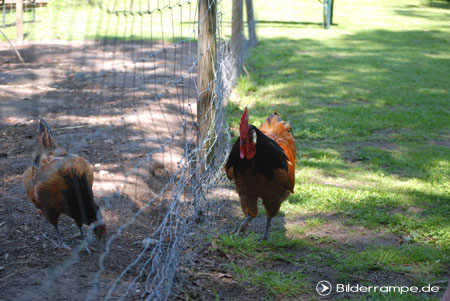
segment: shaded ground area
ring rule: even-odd
[[[338,283],[355,286],[359,285],[385,287],[391,285],[398,290],[402,287],[435,287],[439,293],[406,294],[402,296],[398,293],[393,295],[384,293],[370,294],[356,293],[351,291],[337,292],[333,289],[332,293],[324,298],[334,300],[365,298],[379,300],[420,300],[424,299],[437,300],[444,292],[447,285],[447,271],[442,270],[442,280],[437,281],[431,277],[421,279],[421,273],[427,273],[427,268],[419,266],[419,273],[414,262],[404,268],[390,267],[390,261],[397,256],[424,256],[432,259],[435,255],[427,245],[411,244],[408,237],[396,234],[386,227],[371,228],[360,225],[347,216],[339,214],[312,214],[308,213],[285,216],[282,211],[273,221],[271,233],[268,242],[258,242],[265,225],[264,211],[251,223],[248,235],[237,237],[229,235],[235,228],[243,217],[237,202],[238,197],[231,186],[224,185],[211,192],[216,208],[220,208],[221,213],[214,216],[212,223],[205,226],[204,231],[194,235],[200,235],[187,247],[186,254],[195,253],[185,265],[179,268],[178,284],[175,288],[177,298],[183,300],[317,300],[321,299],[316,290],[316,285],[323,280],[328,280],[334,285]]]
[[[363,250],[366,246],[399,245],[398,236],[389,233],[372,230],[364,227],[344,224],[344,216],[332,216],[318,215],[313,217],[306,215],[293,219],[287,219],[280,213],[272,222],[271,234],[267,242],[257,242],[265,226],[266,218],[263,212],[251,223],[248,234],[240,237],[229,236],[244,217],[237,202],[238,197],[232,186],[224,185],[214,190],[210,195],[214,198],[216,208],[220,208],[221,214],[217,214],[204,230],[203,241],[196,241],[187,249],[186,253],[195,252],[198,256],[191,256],[192,260],[185,266],[180,268],[178,277],[179,283],[176,289],[178,298],[185,300],[212,300],[216,299],[237,300],[317,300],[318,296],[314,288],[318,282],[325,279],[331,280],[339,280],[339,272],[328,264],[333,261],[340,265],[343,259],[336,253],[331,252],[331,248],[343,253]],[[370,279],[363,279],[375,285],[382,285],[393,281],[405,285],[410,284],[403,273],[373,272]],[[318,217],[326,220],[320,228],[311,227],[308,222],[312,218]],[[355,298],[353,293],[338,294],[334,293],[327,298]],[[294,227],[300,227],[301,231],[293,236],[286,233]],[[264,211],[261,205],[260,211]]]
[[[52,128],[57,142],[70,152],[84,156],[94,167],[94,197],[103,212],[103,217],[108,226],[108,238],[140,210],[144,211],[114,241],[108,250],[99,284],[99,292],[93,299],[103,299],[111,284],[144,247],[143,238],[152,238],[165,216],[172,196],[170,190],[163,190],[181,157],[193,118],[190,102],[196,101],[192,77],[195,73],[188,49],[181,46],[177,51],[165,50],[157,43],[121,43],[120,47],[113,42],[82,44],[52,41],[25,46],[20,51],[26,63],[21,65],[6,43],[0,45],[1,68],[0,75],[0,245],[0,299],[11,300],[34,299],[38,289],[42,299],[63,298],[73,300],[85,299],[94,276],[99,271],[98,258],[105,250],[105,241],[92,244],[93,253],[80,252],[80,262],[70,266],[54,283],[52,277],[71,257],[69,251],[54,248],[56,233],[26,197],[20,185],[23,172],[30,164],[40,117],[44,117]],[[63,216],[58,224],[63,238],[70,247],[75,248],[80,240],[78,228],[70,218]],[[124,275],[115,294],[122,294],[129,282],[138,273],[135,266]],[[144,292],[133,288],[128,295],[129,300],[136,298]],[[136,286],[141,287],[145,277],[137,281]],[[192,45],[190,51],[197,52]]]

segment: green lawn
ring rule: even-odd
[[[252,50],[245,64],[249,74],[240,78],[236,87],[237,95],[230,105],[232,131],[237,134],[238,123],[244,107],[249,106],[251,122],[258,126],[274,110],[291,123],[299,154],[296,172],[295,193],[283,204],[279,216],[283,216],[280,228],[272,233],[302,243],[282,248],[283,258],[327,271],[331,283],[358,283],[368,285],[440,285],[441,292],[450,276],[450,28],[450,3],[446,1],[354,1],[346,0],[336,1],[334,23],[330,30],[321,29],[321,3],[317,1],[271,1],[255,0],[259,45]],[[239,244],[233,249],[222,236],[220,240],[227,252],[245,253],[245,248],[250,248],[247,257],[279,258],[280,250],[272,251],[271,241],[259,248]],[[299,285],[290,285],[296,294],[309,293],[316,298],[315,281],[320,278],[313,268],[305,268],[302,277],[295,276]],[[241,264],[234,269],[237,278],[256,285],[264,272],[264,266]],[[437,298],[438,294],[395,295],[406,300],[413,298]],[[392,299],[392,294],[370,294],[357,297]],[[283,295],[292,296],[289,291]]]
[[[195,26],[197,6],[195,2],[181,1],[182,6],[176,5],[175,1],[140,0],[136,1],[126,1],[106,0],[98,2],[83,0],[57,0],[49,2],[48,6],[35,8],[35,21],[32,22],[33,18],[32,9],[24,13],[24,39],[37,41],[58,39],[65,40],[111,39],[130,40],[161,40],[171,42],[175,42],[181,39],[196,39],[197,31]],[[8,26],[1,29],[10,40],[16,40],[16,26]],[[5,23],[9,25],[15,24],[16,18],[15,11],[8,11],[5,16]],[[4,37],[0,35],[0,41],[4,41]],[[171,9],[167,8],[170,3]]]

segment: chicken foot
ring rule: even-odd
[[[71,248],[64,243],[62,239],[61,235],[57,226],[58,225],[54,225],[54,226],[56,230],[57,235],[59,244],[58,244],[57,248],[58,247],[70,250]]]
[[[91,254],[91,252],[88,246],[88,242],[85,236],[83,231],[82,226],[78,226],[79,229],[81,234],[82,241],[86,241],[86,246],[85,248],[88,254]]]
[[[259,241],[260,242],[264,240],[267,240],[269,231],[271,224],[272,217],[267,217],[265,229],[263,234]]]

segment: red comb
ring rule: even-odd
[[[249,128],[249,123],[248,125],[249,119],[249,117],[247,107],[245,107],[245,110],[241,118],[240,129],[240,134],[241,138],[243,138],[247,137]]]

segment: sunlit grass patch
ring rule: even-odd
[[[283,297],[298,296],[301,294],[308,292],[309,282],[304,274],[300,272],[294,272],[286,273],[263,270],[263,271],[251,269],[232,263],[231,266],[240,284],[257,286],[265,289],[270,297],[277,299]]]
[[[305,228],[298,224],[290,224],[292,225],[287,225],[287,233],[295,237],[299,236],[303,236],[305,233]]]
[[[313,228],[318,227],[326,223],[326,220],[324,218],[316,217],[310,217],[305,220],[305,227],[308,228]]]
[[[248,93],[256,91],[256,87],[254,83],[250,77],[241,75],[241,76],[237,79],[235,88],[237,93],[242,96],[247,95]]]
[[[450,263],[450,253],[448,249],[437,249],[429,246],[416,244],[407,244],[400,246],[373,246],[363,251],[352,251],[348,254],[343,254],[345,257],[337,267],[344,275],[351,278],[351,275],[361,278],[364,274],[375,271],[388,271],[412,273],[415,275],[415,279],[427,278],[429,281],[430,275],[436,277],[445,273],[446,271],[444,267]],[[424,283],[423,280],[420,284]]]

